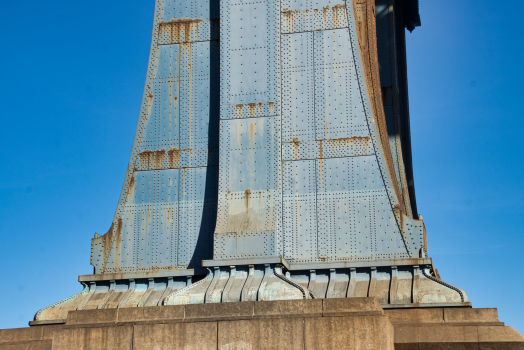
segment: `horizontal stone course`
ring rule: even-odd
[[[115,323],[117,319],[117,313],[120,309],[96,309],[92,310],[69,311],[66,323],[67,325],[90,324],[98,324]]]
[[[266,349],[304,350],[304,318],[277,318],[275,319],[257,319],[246,321],[224,321],[218,322],[218,350]]]
[[[10,343],[0,343],[0,350],[52,350],[52,340],[41,340],[39,341],[30,341]]]
[[[323,316],[349,316],[347,315],[356,316],[358,315],[363,316],[380,316],[384,315],[384,311],[380,305],[376,298],[363,298],[345,298],[323,299]]]
[[[495,323],[499,322],[498,312],[496,308],[480,308],[476,309],[470,308],[448,308],[443,310],[444,318],[444,322],[450,323],[457,322],[461,323],[463,322],[488,323]]]
[[[134,325],[133,345],[132,350],[146,350],[151,349],[174,350],[190,349],[193,350],[208,350],[217,348],[217,322],[198,322],[194,323],[155,324],[143,325]]]
[[[321,300],[320,298],[315,300],[288,300],[264,302],[265,301],[254,303],[254,318],[264,318],[287,317],[321,317],[323,314],[323,303],[325,303],[327,299]]]
[[[443,308],[413,309],[389,309],[384,311],[375,298],[342,298],[333,299],[297,300],[141,307],[117,309],[70,311],[66,324],[36,326],[28,328],[0,330],[0,350],[17,350],[110,349],[119,350],[154,349],[183,349],[190,345],[192,349],[273,349],[278,348],[295,349],[388,349],[393,338],[396,350],[425,349],[524,350],[524,338],[511,327],[505,327],[498,320],[496,309]]]
[[[23,341],[28,341],[39,340],[43,339],[43,327],[31,327],[29,328],[24,328],[4,329],[0,329],[0,343],[7,343]]]
[[[313,349],[317,350],[330,349],[336,350],[341,349],[353,350],[370,349],[394,350],[394,332],[393,327],[386,316],[350,316],[346,317],[328,317],[306,318],[304,332],[306,349]]]
[[[184,321],[187,322],[210,321],[244,319],[251,319],[253,316],[254,302],[234,302],[230,303],[219,303],[201,304],[185,305],[185,316]]]
[[[439,308],[435,308],[433,309],[391,309],[385,310],[385,313],[393,324],[410,324],[417,323],[421,324],[428,323],[444,323],[444,318],[443,309]]]
[[[126,308],[118,309],[117,320],[118,323],[124,323],[161,322],[165,321],[176,322],[183,322],[185,315],[185,307],[182,305],[175,305],[171,306],[162,306]]]
[[[78,350],[131,350],[133,342],[133,326],[115,326],[111,327],[85,328],[58,329],[54,333],[52,343],[52,350],[69,350],[73,349]]]
[[[524,342],[524,337],[519,333],[512,327],[508,326],[501,327],[499,326],[478,326],[479,342]]]

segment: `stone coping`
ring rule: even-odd
[[[86,325],[141,323],[159,323],[198,322],[232,320],[303,317],[344,316],[352,315],[357,316],[382,316],[386,313],[375,298],[355,298],[347,299],[292,300],[261,302],[242,302],[207,304],[197,304],[113,309],[70,311],[65,326]]]
[[[307,317],[387,315],[393,325],[468,325],[502,326],[505,324],[499,321],[497,309],[491,308],[480,309],[462,308],[383,309],[376,298],[352,298],[274,301],[240,302],[229,303],[201,304],[105,309],[70,311],[67,320],[59,320],[67,326],[86,325],[105,325],[135,323],[168,323],[255,319],[293,317]],[[48,322],[32,321],[30,326],[39,326],[48,324]]]
[[[187,344],[200,343],[202,349],[234,349],[228,346],[247,344],[254,349],[265,349],[268,342],[278,349],[278,344],[285,344],[288,349],[324,349],[323,345],[335,341],[329,349],[389,349],[402,350],[427,349],[524,350],[524,337],[511,327],[506,327],[498,318],[498,311],[493,308],[476,309],[466,308],[398,309],[383,310],[375,298],[329,299],[272,301],[164,306],[132,308],[70,311],[64,324],[43,325],[26,328],[0,330],[0,349],[64,350],[72,348],[70,344],[83,344],[82,350],[122,349],[126,350],[148,348],[150,341],[164,349],[184,349]],[[370,347],[361,347],[363,343],[359,341],[349,347],[343,347],[360,337],[369,337],[361,340]],[[370,337],[368,330],[381,330]]]

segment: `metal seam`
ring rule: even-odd
[[[276,277],[290,284],[295,287],[301,291],[304,299],[307,299],[306,291],[307,291],[311,298],[315,298],[314,294],[309,291],[310,290],[305,289],[292,281],[286,277],[282,275],[281,275],[277,272],[276,267],[273,267],[273,271]]]
[[[427,274],[426,275],[425,268],[421,268],[421,270],[424,276],[429,279],[437,283],[447,287],[455,291],[460,295],[462,303],[466,301],[462,292],[459,288],[453,286],[443,281],[437,279]]]
[[[34,319],[36,322],[43,312],[58,305],[73,299],[85,293],[89,288],[86,283],[82,282],[81,283],[84,287],[84,289],[80,292],[70,297],[63,300],[57,302],[41,309],[37,312],[34,318]]]

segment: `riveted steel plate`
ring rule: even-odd
[[[317,216],[316,193],[316,169],[314,160],[306,160],[302,161],[284,162],[283,183],[283,234],[284,258],[292,262],[299,261],[307,261],[316,260],[318,256],[317,247]]]
[[[280,52],[280,34],[278,22],[279,12],[279,2],[275,0],[267,0],[248,2],[233,0],[226,0],[220,2],[221,10],[220,33],[222,71],[221,76],[221,119],[246,118],[265,116],[274,116],[279,114],[280,76],[280,66],[279,62]]]
[[[176,265],[176,252],[178,229],[178,202],[179,170],[174,168],[169,170],[159,170],[135,172],[133,184],[130,190],[122,219],[118,224],[116,242],[107,263],[106,273],[119,272],[126,272],[138,269],[148,269],[154,267],[170,267]]]
[[[281,197],[281,184],[280,175],[281,169],[279,140],[280,130],[278,118],[256,118],[247,120],[229,120],[221,121],[220,134],[220,166],[219,209],[217,227],[217,233],[270,231],[277,230],[279,218]]]
[[[254,258],[273,256],[275,255],[277,249],[276,244],[276,235],[275,231],[260,231],[256,232],[243,232],[221,233],[216,233],[214,243],[214,259],[231,259]]]
[[[201,260],[212,258],[212,246],[213,234],[215,226],[217,206],[216,190],[218,181],[217,167],[200,167],[198,168],[188,168],[180,170],[179,201],[179,225],[178,248],[178,266],[200,266]]]
[[[166,151],[172,148],[179,149],[179,69],[180,49],[179,45],[167,45],[159,48],[157,62],[150,95],[151,104],[150,117],[146,119],[140,145],[140,151],[141,153],[147,150],[152,151],[164,149]]]
[[[161,0],[160,9],[160,22],[169,22],[173,20],[188,19],[215,19],[219,18],[218,5],[218,0],[195,0],[191,1],[183,0]]]
[[[353,61],[348,29],[339,29],[314,32],[315,95],[316,140],[337,139],[355,137],[369,137],[369,132],[365,116],[355,68]]]
[[[217,156],[213,157],[214,162],[208,163],[210,153],[214,148],[218,148],[218,93],[217,95],[219,81],[217,76],[218,64],[218,43],[209,41],[181,45],[182,49],[181,70],[180,108],[181,112],[180,123],[180,146],[182,150],[189,150],[181,155],[181,167],[196,166],[217,165]]]
[[[185,19],[175,20],[165,23],[160,23],[159,28],[158,44],[162,45],[180,43],[194,42],[214,40],[218,40],[218,32],[219,28],[218,23],[218,19],[202,19],[198,18],[196,19]]]
[[[282,35],[281,41],[282,51],[282,142],[286,143],[304,141],[311,141],[315,140],[314,109],[314,92],[313,55],[313,33],[299,33],[297,34]]]
[[[368,259],[384,259],[405,258],[409,257],[389,203],[375,156],[356,157],[317,160],[317,170],[319,174],[317,178],[317,199],[319,242],[319,253],[321,258],[342,259],[340,258],[360,257]]]
[[[305,1],[295,0],[283,0],[281,6],[281,23],[282,33],[290,33],[312,31],[341,28],[348,26],[346,11],[346,5],[345,1],[339,0],[309,0]]]

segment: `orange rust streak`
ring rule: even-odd
[[[274,114],[274,106],[275,102],[268,102],[269,112],[270,115]]]
[[[327,28],[327,12],[328,12],[330,8],[328,4],[327,6],[323,8],[323,20],[324,28]]]
[[[246,189],[245,192],[245,200],[244,202],[245,204],[245,208],[246,214],[249,210],[249,204],[251,192],[249,189]]]
[[[294,159],[297,160],[299,159],[300,150],[300,146],[301,142],[297,139],[299,138],[294,137],[293,140],[293,149]]]
[[[150,115],[152,106],[153,105],[153,101],[154,95],[150,92],[149,91],[148,98],[148,110],[147,114]]]
[[[156,150],[154,154],[154,159],[155,169],[162,169],[165,158],[165,149],[161,149],[163,150]]]
[[[168,167],[171,168],[179,167],[180,165],[180,150],[176,148],[170,148],[168,152]]]
[[[249,131],[250,139],[250,143],[252,143],[254,139],[254,123],[252,122],[250,123],[249,124]]]
[[[173,44],[174,43],[191,42],[191,33],[193,32],[194,36],[193,41],[198,41],[199,37],[199,25],[204,20],[200,19],[180,18],[182,19],[174,19],[167,23],[160,23],[159,28],[159,34],[162,38],[162,34],[169,32],[170,36],[170,43]]]
[[[254,103],[248,103],[249,109],[250,117],[255,117],[256,108],[256,104]]]
[[[115,251],[119,256],[121,253],[121,248],[122,238],[121,236],[123,223],[121,218],[118,218],[118,220],[115,238],[114,241]],[[120,266],[120,258],[115,258],[113,261],[113,267],[115,268],[119,268]]]
[[[234,107],[236,108],[236,112],[235,117],[238,118],[242,118],[242,114],[243,106],[245,105],[241,104],[238,104]]]
[[[397,198],[399,202],[403,202],[398,185],[398,181],[393,163],[393,159],[389,145],[389,140],[385,118],[380,80],[379,76],[378,57],[376,39],[375,14],[375,3],[371,0],[353,0],[353,5],[357,27],[357,34],[359,42],[359,49],[362,59],[365,82],[368,87],[368,91],[372,112],[373,118],[372,122],[376,123],[377,129],[379,134],[380,146],[383,152],[387,168]],[[400,206],[404,208],[404,203]]]

